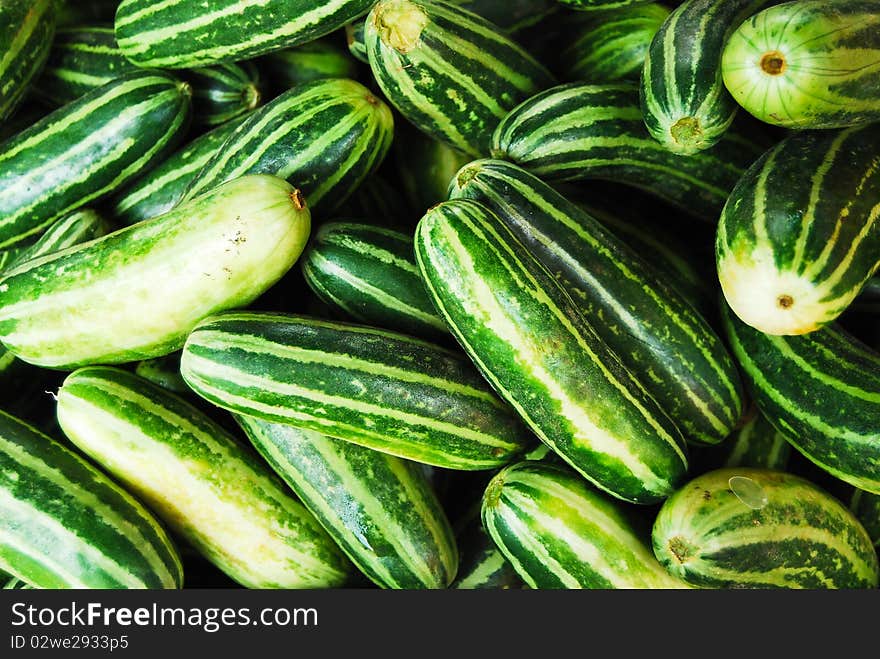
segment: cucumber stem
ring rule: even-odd
[[[428,17],[418,5],[408,0],[390,0],[379,3],[376,8],[374,15],[374,24],[382,43],[401,53],[408,53],[418,46],[421,34],[428,22]]]

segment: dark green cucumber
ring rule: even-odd
[[[130,74],[112,81],[49,114],[30,127],[0,145],[0,248],[26,240],[40,233],[56,219],[115,190],[158,161],[175,147],[183,137],[189,121],[191,103],[189,86],[163,72],[145,71]]]
[[[774,469],[786,471],[791,451],[791,446],[785,436],[761,413],[756,411],[750,420],[732,434],[721,447],[724,455],[721,467],[748,467]]]
[[[366,48],[365,35],[365,19],[359,19],[345,26],[346,41],[349,52],[354,58],[368,65],[369,61]]]
[[[33,83],[34,91],[42,98],[57,106],[63,105],[123,75],[136,71],[137,67],[124,57],[117,46],[112,26],[95,25],[60,28],[57,30],[47,62],[40,75]]]
[[[42,367],[66,369],[89,363],[123,363],[163,355],[182,347],[185,337],[198,320],[215,311],[250,304],[293,266],[305,245],[310,229],[310,214],[297,190],[281,179],[264,174],[237,178],[152,220],[126,227],[93,241],[22,264],[4,273],[0,283],[0,340],[22,360]]]
[[[696,477],[665,501],[654,522],[652,537],[655,555],[670,573],[697,587],[724,588],[846,589],[876,588],[878,584],[878,558],[867,532],[849,510],[834,497],[808,480],[782,471],[739,467],[715,470]]]
[[[738,104],[763,122],[792,129],[821,129],[845,127],[880,120],[880,96],[877,92],[880,80],[880,3],[876,0],[800,0],[779,4],[754,14],[733,32],[724,50],[721,62],[724,84]]]
[[[316,80],[332,78],[356,78],[358,71],[356,62],[337,40],[326,37],[294,47],[275,51],[259,58],[258,63],[261,70],[265,72],[266,83],[280,94],[294,86]]]
[[[716,145],[731,124],[739,107],[725,87],[721,75],[722,50],[730,34],[744,20],[767,4],[769,0],[687,0],[672,11],[654,37],[643,65],[640,87],[640,100],[646,126],[650,134],[665,147],[676,154],[691,155]]]
[[[874,494],[860,490],[856,488],[853,493],[849,503],[850,509],[863,526],[868,533],[875,547],[880,547],[880,494]]]
[[[115,14],[115,29],[119,47],[129,59],[139,66],[178,69],[249,59],[279,49],[309,42],[334,31],[367,12],[374,0],[213,0],[209,3],[199,0],[167,0],[157,3],[152,0],[122,0]]]
[[[149,505],[175,532],[232,579],[249,588],[314,588],[340,586],[352,568],[314,517],[297,501],[263,461],[196,408],[170,392],[127,371],[110,367],[85,367],[68,374],[58,392],[57,415],[62,430],[73,443]]]
[[[496,391],[517,411],[539,438],[589,480],[615,496],[636,503],[655,503],[669,495],[684,476],[688,466],[686,446],[679,430],[637,378],[622,363],[546,267],[540,263],[492,210],[470,199],[454,199],[435,206],[422,217],[416,231],[416,259],[431,297],[459,343]]]
[[[499,400],[464,355],[396,332],[335,321],[325,321],[307,317],[256,312],[225,313],[205,319],[187,338],[180,369],[187,384],[206,400],[231,411],[315,431],[418,462],[454,469],[469,470],[491,469],[506,464],[535,441],[508,406]]]
[[[366,20],[365,35],[370,67],[381,90],[402,115],[426,134],[472,155],[487,155],[493,130],[500,120],[519,102],[554,83],[551,74],[520,46],[483,18],[442,0],[382,0],[374,5]]]
[[[429,137],[406,122],[397,130],[392,147],[397,182],[402,189],[409,203],[417,212],[414,222],[431,206],[447,199],[448,186],[458,170],[472,159],[471,156],[444,143]]]
[[[313,292],[322,300],[352,318],[367,324],[430,339],[448,336],[446,325],[438,315],[425,289],[413,255],[413,239],[411,235],[367,224],[344,222],[330,222],[322,225],[314,235],[300,260],[304,279]]]
[[[399,458],[312,431],[246,416],[235,417],[262,457],[290,487],[357,567],[375,583],[382,587],[395,589],[446,588],[455,576],[458,565],[458,552],[451,526],[441,505],[419,465]]]
[[[36,587],[58,589],[181,588],[183,576],[179,554],[163,526],[139,501],[79,455],[23,421],[0,411],[0,516],[4,520],[0,532],[0,568]]]
[[[204,165],[212,159],[226,140],[246,117],[242,116],[209,130],[178,149],[157,165],[151,168],[114,196],[111,205],[113,217],[122,224],[129,225],[158,216],[169,211],[180,202],[186,189],[201,170]]]
[[[742,386],[734,363],[720,337],[690,303],[633,250],[604,227],[588,213],[518,166],[499,160],[477,160],[461,168],[450,187],[450,199],[473,199],[493,211],[504,225],[552,275],[573,301],[600,338],[638,379],[679,428],[687,441],[699,444],[718,444],[730,434],[742,413]]]
[[[0,122],[5,121],[20,104],[34,79],[45,65],[52,43],[56,27],[56,9],[54,0],[14,0],[0,3]]]
[[[232,134],[218,153],[206,163],[187,188],[183,199],[189,199],[223,182],[245,174],[268,173],[286,179],[302,191],[311,209],[331,210],[343,202],[382,161],[390,146],[393,133],[393,118],[389,107],[358,82],[348,79],[330,79],[311,82],[290,89],[252,113]]]
[[[758,408],[798,451],[832,475],[860,489],[880,493],[880,354],[872,350],[834,324],[802,336],[776,336],[762,333],[740,321],[728,306],[723,306],[723,317],[729,341]]]
[[[196,126],[216,126],[246,115],[263,103],[265,82],[261,78],[260,72],[254,62],[246,61],[234,63],[224,63],[179,72],[179,76],[192,86],[193,121]]]
[[[142,378],[177,394],[186,395],[192,393],[180,374],[180,362],[181,354],[179,350],[166,355],[138,362],[135,368],[135,373]]]
[[[834,320],[848,307],[880,264],[880,123],[841,130],[796,132],[781,141],[748,169],[729,196],[717,228],[716,253],[718,275],[725,298],[740,319],[764,333],[790,335],[811,332]]]
[[[669,151],[650,136],[645,127],[640,108],[636,83],[596,85],[574,83],[558,86],[536,95],[511,111],[497,127],[493,140],[493,157],[510,159],[545,180],[562,181],[606,179],[644,189],[694,217],[714,224],[730,192],[748,166],[762,153],[761,149],[731,130],[715,147],[691,156],[680,156]]]
[[[609,498],[590,488],[584,480],[566,468],[527,460],[507,467],[496,475],[485,490],[482,503],[482,521],[497,546],[530,588],[551,589],[674,589],[688,587],[668,574],[653,556],[647,540],[629,517],[631,513],[622,502]]]
[[[671,12],[665,5],[651,3],[630,5],[615,10],[584,14],[581,20],[577,20],[572,31],[575,37],[560,55],[562,69],[568,80],[595,83],[614,82],[623,79],[638,80],[652,39]]]

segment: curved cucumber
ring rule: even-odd
[[[0,282],[0,340],[19,358],[30,363],[51,368],[68,369],[87,363],[122,363],[162,355],[181,347],[189,331],[199,319],[217,310],[249,304],[289,270],[304,248],[310,229],[310,214],[297,190],[276,176],[254,175],[233,180],[154,219],[121,229],[94,241],[23,264],[6,272]]]
[[[697,587],[732,588],[843,589],[876,588],[878,584],[878,558],[866,531],[854,516],[837,499],[805,479],[780,471],[739,467],[711,471],[695,478],[664,502],[654,522],[652,536],[655,555],[671,573]]]
[[[314,588],[342,585],[351,567],[315,519],[256,456],[244,450],[232,436],[184,400],[131,373],[112,367],[85,367],[68,374],[58,393],[57,414],[61,429],[74,444],[121,481],[205,557],[238,583],[251,588]]]
[[[236,416],[237,420],[261,455],[297,495],[357,567],[375,583],[385,588],[404,589],[429,588],[446,588],[456,573],[458,562],[458,551],[449,521],[420,466],[405,460],[351,443],[285,424],[274,423],[247,416]]]

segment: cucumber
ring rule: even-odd
[[[752,418],[731,435],[721,447],[725,455],[720,466],[727,467],[748,467],[772,469],[783,471],[787,470],[791,447],[785,436],[762,414],[756,411]]]
[[[413,237],[400,232],[360,223],[344,222],[330,222],[322,225],[314,235],[300,260],[303,276],[308,286],[321,300],[352,318],[367,324],[429,339],[441,339],[448,336],[446,325],[438,315],[425,289],[413,255]]]
[[[717,228],[716,255],[718,274],[725,299],[740,319],[764,333],[794,335],[813,331],[835,320],[851,303],[880,264],[880,209],[877,205],[880,181],[880,123],[840,130],[796,132],[778,143],[747,170],[727,200]]]
[[[184,347],[180,370],[186,383],[199,395],[218,406],[231,411],[315,431],[413,461],[451,469],[468,470],[490,469],[506,464],[534,441],[515,415],[491,390],[463,355],[403,334],[360,325],[283,314],[243,312],[221,314],[204,319],[190,334]]]
[[[201,127],[213,127],[248,114],[263,102],[265,83],[261,80],[260,71],[252,61],[234,63],[224,63],[179,72],[180,77],[188,82],[192,87],[193,115],[194,125]]]
[[[52,43],[56,27],[56,10],[53,0],[15,0],[0,4],[0,122],[4,122],[16,109],[23,99],[31,83],[45,65]]]
[[[691,155],[716,145],[732,123],[739,107],[725,88],[721,72],[722,51],[730,34],[744,20],[767,4],[769,0],[687,0],[672,11],[654,37],[643,65],[640,87],[640,101],[645,123],[650,134],[668,150],[683,155]]]
[[[849,503],[849,507],[868,533],[875,547],[880,547],[880,494],[872,494],[855,488]]]
[[[450,588],[464,590],[501,589],[520,589],[526,587],[512,565],[505,557],[483,527],[481,516],[481,508],[479,500],[466,514],[465,521],[456,536],[460,557],[458,572]]]
[[[320,80],[294,87],[252,113],[232,134],[218,153],[206,163],[187,188],[183,200],[189,199],[221,183],[245,174],[268,173],[286,179],[302,191],[311,209],[331,210],[341,204],[382,161],[390,146],[393,134],[393,119],[389,107],[361,84],[349,79]]]
[[[150,221],[139,223],[70,249],[27,262],[4,273],[0,283],[0,341],[23,361],[48,368],[67,369],[90,363],[123,363],[163,355],[180,348],[195,322],[214,311],[248,305],[290,269],[304,248],[310,229],[310,214],[297,190],[279,178],[266,175],[253,175],[233,180]]]
[[[560,55],[561,63],[565,78],[572,81],[583,81],[595,84],[611,82],[626,79],[638,80],[652,39],[671,12],[665,5],[650,3],[629,5],[608,11],[585,13],[581,20],[577,20],[573,29],[573,38]]]
[[[728,306],[723,306],[723,318],[729,342],[758,408],[776,428],[787,437],[792,446],[814,463],[837,478],[863,490],[880,494],[880,355],[834,324],[802,336],[775,336],[760,332],[740,321]]]
[[[148,0],[121,0],[115,15],[115,30],[118,43],[125,56],[140,67],[180,69],[248,59],[276,50],[311,41],[334,31],[369,10],[374,0],[213,0],[209,3],[199,0],[168,0],[158,3]]]
[[[346,41],[349,52],[355,59],[369,65],[369,61],[366,48],[365,35],[365,19],[359,19],[345,26]]]
[[[113,196],[110,205],[113,217],[121,224],[129,225],[158,216],[172,210],[182,199],[186,189],[208,161],[210,161],[231,134],[244,120],[246,116],[241,116],[211,129],[188,142],[170,155],[164,160],[144,173]]]
[[[117,368],[98,366],[77,369],[66,377],[58,393],[57,419],[65,435],[80,449],[148,504],[174,531],[237,583],[250,588],[319,588],[343,585],[352,567],[312,515],[286,491],[285,486],[257,456],[246,450],[230,434],[186,401],[132,373]]]
[[[455,576],[458,564],[458,551],[449,521],[420,466],[414,463],[342,440],[331,438],[316,432],[246,416],[235,417],[262,457],[286,482],[356,566],[373,582],[384,588],[403,589],[446,588]]]
[[[52,112],[25,130],[0,145],[0,249],[35,237],[56,219],[113,191],[156,163],[174,148],[183,137],[188,124],[191,104],[189,86],[163,72],[143,71],[121,77]]]
[[[785,472],[763,469],[737,467],[712,471],[696,477],[663,503],[653,525],[652,538],[655,555],[670,573],[697,587],[728,588],[843,589],[876,588],[878,583],[878,558],[866,531],[854,516],[835,498],[806,479]]]
[[[769,124],[796,129],[816,129],[839,128],[880,120],[880,96],[877,91],[880,80],[877,63],[880,56],[880,3],[876,0],[799,0],[780,4],[754,14],[733,32],[724,50],[721,62],[723,82],[738,104],[755,117]]]
[[[742,386],[736,367],[721,338],[683,296],[636,253],[582,209],[521,168],[500,160],[477,160],[460,169],[450,187],[450,199],[473,199],[493,211],[501,222],[552,275],[577,306],[599,338],[638,379],[680,430],[687,441],[699,444],[717,444],[726,439],[743,413]]]
[[[544,589],[679,589],[687,586],[667,574],[654,557],[648,544],[624,504],[592,490],[582,478],[563,467],[526,460],[509,466],[496,475],[485,490],[482,502],[482,520],[490,536],[529,587]]]
[[[179,350],[169,354],[138,362],[135,368],[136,375],[174,393],[184,396],[192,393],[180,374],[180,362],[181,354]]]
[[[602,85],[571,83],[555,87],[534,96],[510,112],[498,126],[493,137],[492,157],[509,159],[547,181],[568,181],[592,179],[610,180],[644,189],[697,219],[715,224],[727,197],[747,167],[762,153],[761,149],[737,133],[728,132],[718,145],[693,156],[682,156],[670,152],[649,135],[642,119],[636,82],[621,82]]]
[[[491,210],[470,199],[454,199],[434,206],[422,217],[416,231],[416,259],[432,299],[454,335],[482,374],[540,438],[588,480],[616,497],[636,503],[653,504],[672,493],[688,469],[687,450],[679,429],[580,312],[579,307],[545,268]]]
[[[30,425],[0,410],[0,516],[4,520],[0,536],[0,569],[38,588],[67,589],[180,588],[184,580],[178,551],[161,523],[133,496],[77,454]]]
[[[374,5],[366,20],[365,37],[370,67],[381,90],[404,117],[428,135],[472,155],[487,155],[493,129],[515,105],[539,90],[554,84],[551,74],[517,43],[501,33],[498,27],[475,14],[442,0],[382,0]]]
[[[61,106],[123,75],[137,71],[137,67],[124,57],[117,46],[112,26],[98,25],[85,25],[73,27],[62,27],[57,30],[47,61],[41,73],[33,83],[34,92],[55,106]]]
[[[295,47],[275,51],[260,58],[257,62],[261,70],[265,72],[267,80],[273,89],[281,93],[294,86],[317,80],[332,78],[356,78],[358,74],[357,63],[341,46],[335,39],[325,37]]]

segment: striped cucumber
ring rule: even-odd
[[[235,438],[186,401],[132,373],[117,368],[96,366],[78,369],[66,377],[58,393],[57,419],[65,435],[80,449],[142,499],[170,527],[222,571],[243,586],[251,588],[319,588],[343,585],[351,566],[313,516],[287,492],[285,486],[257,456],[245,450]]]
[[[57,106],[63,105],[121,76],[136,71],[137,67],[124,57],[117,46],[112,26],[98,25],[79,26],[59,28],[56,33],[48,59],[40,75],[33,83],[35,93]]]
[[[304,247],[310,230],[310,215],[299,192],[283,180],[269,175],[253,175],[233,180],[154,219],[115,231],[102,238],[23,264],[5,273],[0,282],[0,340],[20,359],[39,366],[66,370],[86,363],[123,363],[163,355],[181,347],[187,334],[199,319],[215,311],[249,304],[291,269]]]
[[[619,358],[623,365],[640,379],[645,388],[691,443],[716,445],[729,435],[742,413],[742,387],[736,367],[720,337],[681,294],[636,253],[582,209],[518,166],[499,160],[477,160],[461,168],[450,187],[450,199],[473,199],[491,210],[532,256],[542,263],[577,306],[597,335]]]
[[[721,467],[748,467],[772,469],[786,471],[791,451],[791,446],[783,434],[773,426],[762,413],[756,411],[751,419],[735,432],[721,445],[724,455]]]
[[[256,63],[265,74],[268,84],[280,94],[292,87],[316,80],[332,78],[356,78],[358,73],[357,63],[343,47],[334,39],[326,37],[297,46],[272,52],[260,58]]]
[[[182,71],[177,74],[192,86],[193,120],[196,126],[216,126],[246,115],[259,106],[263,102],[265,82],[261,80],[260,72],[255,63],[250,61],[234,63],[224,63]]]
[[[461,527],[456,534],[460,557],[458,572],[450,588],[464,590],[501,589],[519,589],[525,586],[519,575],[483,527],[481,516],[481,501],[477,501],[465,514]],[[546,448],[543,444],[539,446]]]
[[[382,587],[395,589],[446,588],[455,576],[458,564],[458,552],[451,526],[420,465],[343,440],[331,438],[316,432],[246,416],[235,417],[260,454],[285,481],[357,567],[375,583]]]
[[[797,132],[784,139],[752,165],[737,184],[725,206],[717,228],[716,257],[719,280],[727,302],[741,320],[765,333],[790,335],[811,332],[837,318],[848,307],[880,264],[880,123],[840,130]]]
[[[122,0],[115,14],[115,29],[118,45],[128,59],[141,67],[181,69],[249,59],[279,49],[309,42],[336,30],[369,10],[374,0],[213,0],[209,3],[199,0],[168,0],[158,3],[148,0]]]
[[[180,202],[186,189],[201,170],[204,165],[212,159],[226,140],[246,118],[243,116],[229,121],[202,134],[181,147],[157,165],[146,172],[113,196],[111,205],[113,217],[122,224],[129,225],[158,216],[171,210]]]
[[[645,123],[650,134],[669,151],[684,155],[691,155],[714,146],[729,128],[739,107],[725,87],[721,72],[722,51],[730,34],[744,20],[767,4],[769,0],[686,0],[669,15],[654,37],[644,62],[640,85],[640,101]]]
[[[370,67],[381,90],[406,119],[430,136],[472,155],[486,155],[490,146],[492,131],[509,110],[532,94],[554,83],[551,74],[518,44],[500,32],[498,27],[475,14],[442,0],[382,0],[374,5],[366,20],[365,37]]]
[[[615,10],[584,14],[582,19],[576,22],[573,31],[574,37],[560,55],[561,65],[567,79],[574,81],[579,80],[596,84],[628,79],[638,80],[648,51],[655,34],[670,14],[670,10],[663,4],[632,4]]]
[[[121,77],[54,111],[27,129],[0,145],[0,249],[34,237],[56,219],[113,191],[153,165],[173,149],[183,137],[190,117],[190,87],[163,72],[143,71]]]
[[[365,19],[359,19],[345,26],[346,41],[349,52],[355,59],[369,65],[369,61],[366,48],[365,35]]]
[[[0,533],[0,568],[35,587],[59,589],[181,588],[183,576],[179,554],[162,524],[137,500],[102,472],[60,443],[6,412],[0,411],[0,518],[4,519]]]
[[[868,533],[875,547],[880,547],[880,494],[874,494],[860,490],[856,488],[851,496],[849,504],[850,509],[863,526]]]
[[[572,83],[555,87],[534,96],[510,112],[498,126],[493,137],[492,157],[509,159],[547,181],[567,181],[591,179],[610,180],[644,189],[692,216],[714,224],[730,192],[745,170],[763,151],[736,133],[729,131],[716,147],[691,156],[680,156],[669,151],[650,136],[646,130],[639,105],[637,85],[631,81],[602,85]]]
[[[44,66],[49,54],[56,28],[56,8],[53,0],[16,0],[0,3],[0,122],[5,121],[20,104],[34,79]]]
[[[672,494],[688,467],[686,446],[678,428],[581,313],[579,307],[546,269],[491,210],[470,199],[453,199],[433,207],[422,217],[416,231],[416,259],[431,297],[459,343],[496,391],[516,410],[538,437],[592,483],[618,497],[636,503],[652,504]]]
[[[675,589],[688,587],[665,572],[653,555],[648,542],[630,516],[631,512],[623,503],[596,492],[582,478],[563,467],[531,461],[525,461],[508,466],[496,475],[485,490],[482,502],[482,519],[488,533],[522,578],[531,588],[550,589]]]
[[[256,312],[225,313],[204,319],[188,336],[183,352],[180,371],[188,385],[199,395],[218,406],[238,413],[312,430],[407,459],[449,469],[470,470],[490,469],[506,464],[534,441],[515,415],[493,392],[463,355],[402,334],[361,325],[298,316]]]
[[[303,276],[310,289],[323,301],[363,323],[429,339],[449,336],[446,325],[438,315],[425,289],[413,255],[413,237],[400,232],[366,224],[346,222],[330,222],[322,225],[315,234],[300,260]]]
[[[724,50],[721,65],[724,84],[738,104],[755,117],[770,124],[797,129],[838,128],[880,120],[880,2],[873,0],[800,0],[776,5],[753,15],[733,32]]]
[[[343,202],[382,161],[390,146],[393,134],[393,118],[389,107],[361,84],[351,79],[317,80],[292,88],[252,113],[229,137],[222,150],[206,163],[187,189],[183,199],[189,199],[223,182],[245,174],[268,173],[286,179],[302,191],[311,209],[331,210]]]
[[[724,305],[723,318],[729,341],[758,408],[798,451],[830,474],[860,489],[880,493],[880,354],[872,350],[834,324],[803,336],[775,336],[760,332],[740,321],[728,306]]]
[[[843,589],[876,588],[878,584],[878,558],[866,531],[850,511],[835,498],[806,479],[785,472],[755,468],[737,467],[714,470],[696,477],[665,501],[654,522],[652,537],[655,555],[670,573],[697,587],[728,588]]]

